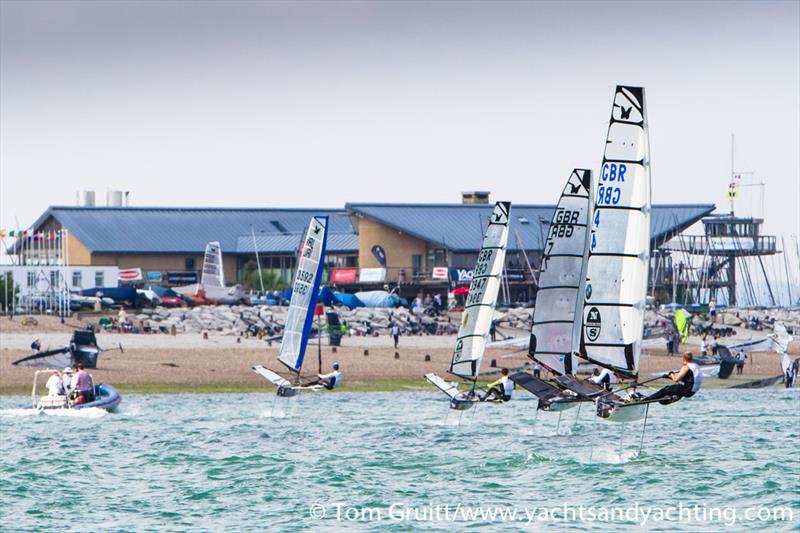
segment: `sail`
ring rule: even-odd
[[[213,241],[206,244],[201,281],[201,286],[206,287],[223,287],[225,286],[221,247],[219,241]]]
[[[573,355],[579,348],[579,343],[583,300],[579,295],[583,295],[586,273],[584,259],[588,244],[588,223],[591,218],[593,192],[591,170],[574,169],[569,177],[552,218],[541,264],[529,349],[529,355],[556,374],[572,374],[577,366]]]
[[[324,216],[317,216],[312,218],[303,243],[296,274],[292,290],[292,294],[278,360],[292,370],[297,371],[301,368],[314,315],[314,310],[317,300],[326,250],[328,217]]]
[[[505,260],[505,256],[508,237],[510,202],[497,202],[489,221],[474,272],[465,305],[451,365],[450,372],[458,376],[469,379],[477,379],[493,316]]]
[[[650,249],[650,159],[644,88],[617,86],[609,126],[603,162],[597,184],[591,230],[583,311],[582,356],[623,376],[635,377],[638,373],[643,330],[643,323]]]

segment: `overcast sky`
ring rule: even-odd
[[[650,121],[654,202],[710,202],[727,209],[724,195],[730,175],[730,135],[735,132],[737,169],[754,171],[766,184],[767,230],[777,233],[800,233],[800,2],[515,2],[511,3],[339,2],[1,2],[0,7],[0,228],[27,226],[51,204],[75,204],[75,191],[94,188],[103,204],[106,189],[130,189],[133,205],[232,206],[260,207],[341,206],[346,202],[458,202],[461,190],[491,189],[493,198],[522,203],[554,203],[572,167],[599,168],[615,84],[645,85]],[[742,191],[741,212],[761,205],[756,189]]]

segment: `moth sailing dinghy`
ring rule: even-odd
[[[588,225],[592,218],[592,201],[594,188],[591,170],[573,169],[564,188],[551,221],[540,267],[537,293],[528,356],[555,375],[553,381],[545,381],[526,372],[520,372],[511,376],[515,382],[538,398],[538,409],[546,411],[561,411],[575,406],[581,401],[589,401],[586,396],[579,395],[562,385],[565,380],[576,381],[573,375],[577,368],[577,361],[574,354],[579,350],[583,301],[581,297],[584,291],[586,275],[586,264],[585,257],[589,242]],[[602,387],[597,387],[595,392],[603,392]]]
[[[583,328],[580,356],[625,378],[637,380],[642,343],[650,251],[651,188],[649,138],[644,88],[617,86],[614,99],[593,213],[583,310]],[[625,397],[611,391],[595,399],[598,417],[616,421],[630,421],[642,418],[649,402],[629,388]]]
[[[426,374],[425,378],[450,398],[450,408],[457,410],[467,410],[480,400],[476,392],[476,382],[480,372],[481,363],[485,350],[499,290],[505,259],[509,228],[509,215],[511,206],[510,202],[497,202],[490,217],[469,289],[466,301],[449,372],[459,378],[467,381],[469,385],[467,389],[459,390],[456,384],[449,383],[441,377],[433,373]]]
[[[291,397],[303,390],[320,390],[321,385],[300,385],[300,374],[312,326],[326,252],[328,216],[316,216],[311,219],[302,248],[294,281],[288,314],[280,348],[278,359],[293,375],[291,380],[283,377],[277,373],[261,365],[254,366],[253,370],[276,386],[278,396]]]

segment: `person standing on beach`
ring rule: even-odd
[[[492,320],[490,325],[490,329],[489,331],[492,343],[496,341],[496,336],[497,332],[496,321]]]
[[[737,356],[737,360],[738,360],[736,365],[737,375],[741,375],[743,372],[743,370],[747,356],[745,352],[741,350]]]
[[[716,314],[717,316],[716,308],[716,304],[714,298],[709,301],[708,307],[710,316],[712,323],[716,323]]]
[[[400,331],[398,326],[397,323],[393,323],[391,329],[391,334],[393,338],[394,344],[394,348],[396,349],[398,348]]]

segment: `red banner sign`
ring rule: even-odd
[[[352,284],[356,283],[358,275],[358,269],[333,269],[331,272],[331,282],[334,284]]]
[[[120,269],[118,274],[121,281],[137,281],[142,280],[142,272],[140,268],[135,268],[131,269]]]

